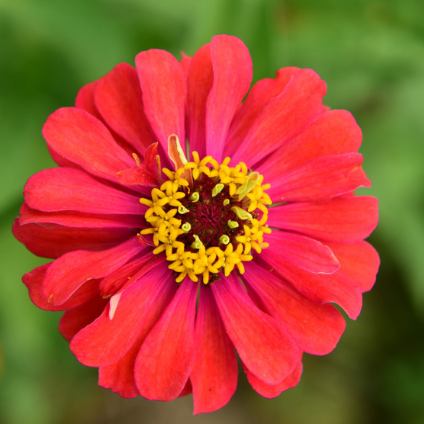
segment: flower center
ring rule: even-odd
[[[269,245],[263,241],[264,233],[272,233],[266,225],[268,210],[266,206],[272,204],[271,198],[263,191],[270,188],[269,184],[262,185],[263,178],[258,172],[249,172],[246,165],[241,162],[235,168],[228,166],[231,158],[227,158],[219,165],[210,155],[200,160],[197,152],[193,152],[193,161],[186,163],[174,172],[164,168],[163,172],[169,179],[159,187],[152,190],[150,199],[141,198],[140,202],[149,207],[144,217],[151,227],[140,231],[141,235],[152,234],[156,248],[153,253],[158,254],[165,251],[167,260],[172,263],[168,267],[176,272],[176,281],[180,282],[187,276],[196,283],[201,275],[205,284],[212,283],[218,279],[218,273],[223,272],[227,277],[236,266],[241,274],[245,272],[243,262],[252,260],[252,248],[258,253]]]

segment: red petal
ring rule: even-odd
[[[208,97],[206,109],[206,150],[208,155],[210,155],[220,162],[222,158],[222,154],[229,127],[236,111],[239,107],[243,98],[249,89],[252,78],[252,64],[249,52],[247,48],[242,41],[235,37],[226,35],[220,35],[213,37],[211,44],[211,52],[214,76],[213,84]]]
[[[366,177],[360,166],[363,160],[362,155],[355,153],[347,153],[349,154],[328,156],[317,158],[303,164],[289,172],[284,173],[277,167],[270,170],[264,175],[265,181],[271,184],[271,188],[266,193],[276,202],[281,200],[288,201],[317,201],[326,200],[355,190],[359,187],[368,187],[372,184]],[[284,157],[280,159],[284,162]]]
[[[274,273],[268,271],[254,263],[249,263],[247,270],[243,276],[249,291],[253,290],[259,297],[269,313],[283,324],[301,350],[311,354],[320,355],[327,354],[333,350],[340,338],[345,328],[345,320],[333,305],[322,305],[312,302],[293,289]]]
[[[14,236],[30,250],[35,255],[48,258],[57,258],[66,253],[78,250],[88,250],[95,251],[109,249],[123,242],[134,235],[134,229],[120,228],[75,228],[52,224],[32,224],[20,225],[20,219],[16,218],[12,228]]]
[[[176,134],[181,142],[185,142],[184,123],[184,118],[186,94],[186,82],[182,68],[178,61],[168,52],[161,50],[148,50],[138,54],[135,61],[142,92],[145,114],[149,121],[151,126],[164,150],[167,151],[167,143],[168,137],[172,134]]]
[[[193,390],[192,385],[190,379],[189,379],[186,384],[182,391],[181,392],[178,396],[178,398],[186,396],[192,393]]]
[[[131,281],[136,278],[139,278],[150,270],[154,268],[167,258],[162,255],[154,255],[152,251],[145,252],[143,251],[140,257],[138,257],[124,265],[108,276],[101,280],[99,288],[102,296],[107,297],[113,295],[124,286],[128,286]]]
[[[198,310],[196,321],[196,331],[195,338],[196,352],[194,366],[190,377],[193,387],[194,414],[212,412],[226,405],[236,390],[238,373],[236,357],[233,346],[226,333],[212,294],[209,287],[201,286]]]
[[[295,234],[282,231],[273,231],[273,233],[266,236],[266,241],[270,243],[270,249],[274,255],[284,258],[294,264],[295,266],[313,273],[322,274],[331,274],[338,270],[340,266],[331,249],[319,242],[310,238]],[[274,207],[269,210],[272,211]]]
[[[275,270],[299,292],[312,301],[319,303],[336,303],[340,305],[352,319],[356,319],[360,312],[362,304],[362,298],[361,291],[358,286],[352,283],[340,270],[331,275],[313,274],[295,266],[283,258],[275,255],[271,249],[265,249],[261,254],[261,258],[271,265],[267,268],[271,271]]]
[[[141,215],[101,215],[85,214],[73,211],[53,212],[41,212],[37,210],[30,209],[24,202],[20,210],[21,217],[20,221],[22,226],[23,225],[34,223],[49,223],[63,225],[68,227],[81,228],[130,228],[136,230],[146,226]]]
[[[264,382],[257,377],[253,374],[246,368],[245,369],[246,374],[249,382],[254,390],[262,396],[269,399],[279,396],[282,392],[292,388],[296,386],[300,380],[302,372],[302,362],[299,362],[296,366],[293,372],[280,383],[276,385],[270,385]]]
[[[99,81],[94,81],[83,86],[79,91],[76,97],[75,103],[75,107],[82,109],[89,113],[98,119],[102,121],[103,120],[95,104],[94,99],[95,92]]]
[[[22,277],[22,280],[29,292],[30,299],[35,305],[41,309],[51,311],[59,311],[73,308],[86,302],[94,297],[99,295],[99,280],[92,280],[88,282],[75,292],[73,297],[63,304],[58,306],[54,305],[41,295],[41,287],[47,270],[51,263],[48,263],[36,268]]]
[[[25,201],[30,208],[48,212],[67,210],[72,210],[80,212],[98,214],[132,214],[141,215],[146,209],[139,203],[139,197],[133,196],[108,186],[99,182],[83,171],[69,168],[53,168],[41,171],[32,176],[25,185],[24,192]]]
[[[135,368],[135,378],[140,394],[150,400],[156,400],[169,401],[175,399],[183,390],[192,369],[194,358],[194,326],[197,291],[197,285],[187,277],[180,285],[176,294],[160,319],[146,338],[137,357]]]
[[[75,334],[95,320],[102,312],[107,304],[107,300],[101,298],[98,296],[72,309],[67,310],[62,317],[59,323],[59,330],[63,337],[69,342],[71,341]]]
[[[99,386],[106,388],[110,388],[113,392],[117,393],[122,397],[128,399],[133,398],[139,395],[139,392],[136,386],[134,378],[134,364],[140,348],[140,343],[134,343],[125,355],[112,365],[101,367],[99,369],[99,378],[98,382]]]
[[[354,243],[360,241],[369,236],[376,226],[378,221],[378,203],[376,197],[360,196],[358,197],[338,197],[326,202],[316,203],[301,203],[289,204],[269,209],[269,213],[268,224],[285,230],[294,231],[302,233],[312,237],[328,241],[343,243]]]
[[[236,115],[230,127],[228,135],[228,139],[225,146],[225,156],[232,156],[242,143],[254,121],[262,109],[268,101],[280,95],[290,81],[293,75],[299,71],[299,68],[292,67],[289,67],[278,70],[274,79],[270,78],[262,79],[255,84],[250,91],[240,110]]]
[[[265,161],[256,170],[262,174],[266,175],[268,170],[273,169],[277,169],[280,173],[287,172],[315,158],[325,156],[342,154],[346,153],[357,152],[362,140],[362,134],[360,129],[352,115],[348,112],[343,110],[331,110],[324,113],[317,119],[310,124],[305,130],[289,141],[281,146],[281,148],[273,154],[267,157]]]
[[[372,246],[366,242],[361,242],[347,245],[343,244],[329,244],[329,246],[333,251],[341,263],[341,271],[352,283],[360,287],[362,292],[368,291],[373,287],[380,264],[380,259],[378,254]]]
[[[134,148],[134,152],[144,155],[148,146],[156,141],[155,137],[143,109],[142,94],[136,70],[131,66],[125,63],[121,63],[99,80],[95,93],[95,103],[98,110],[108,125]]]
[[[157,149],[158,143],[154,143],[148,147],[145,153],[145,159],[143,163],[139,163],[139,158],[135,155],[136,165],[132,168],[120,171],[117,175],[119,180],[122,185],[139,185],[145,187],[157,187],[159,185],[159,167],[160,163],[156,162],[158,158],[157,153]]]
[[[45,279],[43,283],[42,294],[52,302],[57,305],[64,303],[82,284],[91,279],[97,279],[105,277],[113,272],[122,266],[139,253],[143,248],[135,236],[125,242],[113,248],[97,252],[79,251],[70,252],[66,254],[54,261],[47,271]]]
[[[143,319],[141,324],[138,329],[138,336],[135,342],[125,355],[121,357],[118,361],[108,366],[99,368],[99,384],[103,387],[110,388],[115,392],[126,398],[133,397],[139,394],[135,381],[134,371],[136,359],[142,343],[165,310],[175,293],[177,286],[172,275],[168,272],[169,276],[161,280],[153,281],[152,294],[149,300],[150,304],[148,307],[144,308],[141,314]],[[128,305],[128,311],[134,309],[134,303]],[[136,310],[140,311],[141,309],[138,304]],[[141,299],[142,303],[147,303],[145,299]],[[123,306],[118,304],[118,308]],[[147,287],[143,289],[146,291]],[[124,326],[124,333],[126,331]]]
[[[189,68],[192,60],[192,57],[189,56],[182,51],[180,53],[182,57],[180,61],[180,64],[183,70],[186,79],[189,72]]]
[[[118,183],[116,173],[121,170],[132,166],[132,161],[130,157],[116,142],[106,127],[97,119],[83,110],[76,108],[60,108],[50,115],[43,128],[43,135],[46,140],[49,147],[59,155],[71,162],[80,166],[93,175]]]
[[[73,339],[70,348],[80,362],[87,366],[105,366],[110,365],[119,360],[131,347],[136,341],[143,329],[145,319],[160,292],[172,290],[173,281],[169,278],[171,274],[165,265],[153,270],[127,288],[120,293],[117,306],[112,315],[110,305],[97,320],[79,332]]]
[[[214,75],[212,64],[211,49],[210,44],[206,44],[195,53],[190,64],[187,80],[187,109],[190,146],[190,151],[197,151],[202,159],[206,155],[206,102],[213,83]]]
[[[316,73],[306,68],[296,73],[281,95],[269,101],[263,108],[252,125],[246,137],[240,147],[235,153],[233,159],[236,163],[242,160],[251,166],[278,148],[290,139],[305,130],[308,125],[323,113],[322,99],[326,90],[326,86]]]
[[[292,372],[298,360],[299,354],[298,348],[291,338],[275,319],[258,309],[249,297],[241,288],[241,282],[231,277],[223,278],[211,286],[222,319],[228,334],[242,360],[252,372],[264,381],[270,384],[277,384],[281,382]]]

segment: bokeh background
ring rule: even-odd
[[[6,424],[197,423],[229,423],[352,424],[391,423],[418,424],[424,422],[424,14],[424,3],[420,0],[158,0],[0,0],[0,402],[0,422]],[[380,224],[370,240],[380,252],[382,264],[375,289],[364,296],[363,312],[356,322],[349,320],[346,331],[335,351],[326,357],[306,356],[303,377],[298,386],[273,400],[263,399],[252,390],[241,372],[239,388],[229,405],[214,414],[193,417],[191,396],[169,403],[149,402],[142,399],[126,400],[97,386],[96,370],[84,367],[77,362],[56,329],[60,314],[38,310],[29,300],[20,276],[44,261],[32,255],[12,237],[10,227],[22,201],[22,189],[28,177],[39,170],[53,165],[41,135],[41,128],[48,115],[59,107],[72,105],[78,89],[84,84],[100,77],[121,61],[132,63],[137,52],[151,48],[167,49],[179,58],[181,50],[190,55],[219,32],[235,35],[244,40],[252,55],[254,66],[254,80],[272,76],[279,67],[292,66],[312,68],[328,83],[328,93],[324,101],[330,107],[351,110],[363,130],[364,167],[374,185],[365,192],[380,199]]]

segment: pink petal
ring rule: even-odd
[[[66,311],[59,322],[59,330],[63,337],[70,343],[75,334],[95,320],[103,311],[107,303],[107,301],[98,296],[80,305]]]
[[[296,366],[293,372],[280,383],[276,385],[271,385],[264,382],[257,377],[253,374],[246,368],[245,369],[246,374],[249,382],[254,390],[262,396],[269,399],[279,396],[282,392],[292,388],[296,386],[299,382],[301,377],[302,371],[303,366],[301,360]]]
[[[294,265],[280,256],[276,256],[271,249],[265,249],[261,254],[261,259],[264,259],[269,265],[268,271],[276,271],[300,293],[312,301],[318,303],[336,303],[340,305],[352,319],[356,319],[361,310],[362,304],[362,297],[360,288],[349,280],[340,270],[331,275],[317,274],[308,272]]]
[[[43,135],[47,142],[49,148],[69,161],[80,166],[88,172],[94,175],[114,182],[118,182],[116,174],[120,170],[128,168],[132,166],[132,161],[130,157],[116,142],[106,127],[97,119],[88,113],[81,109],[75,108],[60,108],[50,115],[43,128]]]
[[[197,51],[192,58],[187,77],[187,104],[188,126],[188,134],[190,142],[190,150],[198,152],[200,157],[206,156],[206,104],[209,93],[213,84],[214,74],[212,65],[211,48],[210,44],[206,44]]]
[[[148,273],[137,282],[122,291],[119,301],[112,319],[110,315],[110,307],[105,309],[102,315],[94,322],[80,331],[73,339],[70,348],[80,362],[87,366],[106,366],[115,363],[127,352],[136,341],[142,331],[146,317],[158,294],[172,289],[173,281],[169,278],[171,274],[166,266],[160,266]]]
[[[123,242],[134,235],[134,229],[130,228],[76,228],[53,224],[32,224],[20,225],[20,218],[16,218],[12,228],[14,236],[22,243],[35,255],[48,258],[57,258],[66,253],[78,250],[86,250],[95,251],[109,249]]]
[[[260,173],[266,175],[268,170],[278,169],[281,174],[290,171],[303,164],[315,158],[326,156],[357,152],[362,140],[362,133],[354,118],[349,112],[342,110],[331,110],[324,113],[314,121],[303,131],[283,145],[273,154],[267,157],[265,161],[255,170]]]
[[[41,171],[32,176],[25,185],[24,192],[25,201],[30,208],[42,211],[49,212],[68,210],[72,210],[85,213],[100,214],[132,214],[141,215],[146,209],[139,203],[139,197],[133,196],[108,186],[99,182],[86,173],[77,169],[65,168],[53,168]]]
[[[148,50],[138,54],[135,61],[142,92],[145,115],[164,150],[167,151],[167,143],[168,137],[172,134],[177,135],[179,139],[183,144],[185,140],[184,118],[186,95],[186,82],[182,68],[176,59],[168,52],[161,50]]]
[[[228,130],[235,113],[239,107],[242,100],[249,89],[252,78],[252,64],[249,52],[247,48],[242,41],[235,37],[226,35],[219,35],[212,38],[211,46],[211,55],[212,59],[214,76],[213,85],[208,96],[206,108],[206,148],[207,154],[212,156],[220,163]]]
[[[28,290],[31,301],[40,309],[52,311],[59,311],[73,308],[86,302],[94,297],[99,295],[99,280],[91,280],[81,287],[75,292],[73,297],[63,304],[58,306],[54,305],[41,295],[41,287],[47,270],[51,263],[48,263],[36,268],[22,277],[22,280]]]
[[[212,285],[212,291],[228,335],[233,343],[241,359],[252,372],[262,380],[270,384],[279,384],[292,372],[298,361],[299,353],[297,346],[286,332],[283,327],[279,325],[275,319],[258,309],[241,287],[241,283],[231,276],[228,278],[224,278]]]
[[[277,227],[286,230],[299,232],[312,237],[328,241],[343,243],[354,243],[360,241],[369,236],[376,226],[378,221],[378,203],[376,197],[360,196],[358,197],[338,197],[326,202],[314,203],[301,203],[289,204],[269,209],[269,213],[268,224],[272,227]]]
[[[330,243],[329,246],[334,252],[341,264],[341,271],[352,283],[360,287],[361,291],[364,292],[371,290],[375,282],[380,263],[380,259],[378,254],[374,248],[366,242],[362,241],[354,244],[336,244]]]
[[[290,81],[293,75],[299,71],[299,68],[292,67],[288,67],[279,70],[276,74],[275,78],[268,78],[260,80],[253,86],[248,95],[241,108],[234,117],[229,130],[224,152],[226,156],[232,156],[242,143],[254,121],[268,101],[280,95]]]
[[[148,146],[156,141],[155,137],[148,121],[144,113],[143,107],[142,94],[136,70],[131,66],[125,63],[121,63],[99,80],[95,92],[95,104],[102,117],[111,128],[134,148],[134,152],[144,156]]]
[[[312,302],[293,289],[274,273],[270,272],[254,263],[250,263],[243,277],[249,291],[253,290],[265,306],[267,311],[285,327],[301,350],[314,355],[325,355],[333,350],[340,338],[345,328],[345,320],[333,305],[323,305]]]
[[[233,346],[226,333],[212,294],[209,287],[201,286],[200,297],[196,322],[196,332],[195,336],[196,354],[193,369],[190,377],[193,387],[194,414],[212,412],[226,405],[236,390],[238,373],[237,362]]]
[[[304,131],[307,126],[321,115],[323,110],[322,99],[325,94],[326,86],[316,73],[309,69],[305,69],[294,74],[291,80],[281,95],[272,99],[264,106],[251,127],[242,144],[233,157],[235,163],[242,161],[251,166],[278,148],[292,138]]]
[[[296,234],[283,231],[274,231],[266,237],[266,241],[270,243],[270,249],[274,255],[286,259],[298,267],[313,273],[322,274],[331,274],[338,270],[340,266],[331,249],[316,240]],[[269,222],[270,226],[272,226],[270,219]],[[270,210],[276,209],[272,207]]]
[[[21,217],[20,221],[22,226],[23,225],[34,223],[49,223],[63,225],[68,227],[87,228],[130,228],[136,230],[146,226],[141,215],[101,215],[85,214],[73,211],[53,212],[41,212],[37,210],[31,209],[24,203],[23,203],[20,210]]]
[[[42,289],[42,295],[49,299],[54,304],[59,305],[65,302],[82,284],[91,279],[97,279],[105,277],[113,272],[122,266],[144,249],[135,236],[125,242],[117,246],[110,249],[97,252],[81,251],[75,251],[67,253],[52,263],[46,273]]]
[[[347,153],[349,154],[328,156],[313,159],[288,172],[284,173],[277,167],[274,168],[264,176],[266,182],[271,184],[271,188],[267,192],[274,202],[281,201],[316,201],[327,200],[336,196],[353,191],[360,187],[368,187],[372,184],[366,177],[360,166],[363,160],[362,155],[355,153]]]
[[[141,347],[135,366],[135,378],[137,386],[141,395],[150,400],[156,400],[169,401],[175,399],[181,393],[185,386],[193,366],[194,356],[194,326],[197,291],[197,285],[187,277],[180,285],[174,297],[160,319],[146,338]]]

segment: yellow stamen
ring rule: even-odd
[[[199,237],[197,235],[193,235],[193,236],[195,240],[191,245],[192,248],[197,249],[201,249],[199,248],[203,247],[203,244]]]
[[[182,230],[186,233],[188,233],[191,229],[191,224],[187,222],[188,223],[184,223],[181,227]]]
[[[185,214],[190,212],[189,210],[182,205],[178,206],[178,212],[181,214]]]
[[[199,200],[200,196],[198,192],[193,192],[191,196],[188,198],[193,202],[197,202]]]
[[[233,206],[231,209],[237,216],[239,219],[243,220],[247,220],[251,221],[253,218],[251,214],[243,209],[237,206]]]
[[[224,184],[220,183],[215,186],[214,187],[212,190],[212,197],[214,197],[218,195],[224,188],[225,187]]]
[[[226,235],[222,235],[219,240],[220,243],[226,245],[230,242],[230,238]]]
[[[176,281],[181,282],[187,277],[196,282],[200,277],[205,285],[216,281],[220,272],[227,276],[237,267],[239,273],[244,273],[245,269],[243,263],[254,259],[250,252],[259,253],[269,245],[264,242],[264,234],[268,234],[272,231],[266,225],[268,214],[268,205],[272,204],[271,199],[264,191],[270,188],[269,184],[262,185],[263,177],[257,172],[249,172],[247,164],[241,163],[234,167],[229,166],[230,158],[226,157],[220,165],[210,155],[200,160],[198,153],[193,152],[191,163],[186,160],[176,136],[172,135],[169,140],[169,147],[172,154],[172,160],[178,169],[174,171],[164,168],[163,173],[169,179],[151,191],[151,199],[140,198],[140,203],[146,206],[145,220],[152,227],[141,229],[139,236],[152,234],[155,247],[154,254],[164,253],[169,264],[169,269],[176,273]],[[198,223],[195,213],[199,207],[195,203],[201,201],[204,205],[199,208],[229,206],[238,220],[227,220],[228,229],[219,237],[218,246],[210,245],[209,228],[193,235],[194,240],[188,247],[187,238],[189,233],[197,232]],[[213,181],[212,196],[200,197],[201,186],[208,179]],[[227,198],[219,201],[215,197],[224,190]],[[238,230],[240,220],[243,220],[243,228]],[[236,206],[230,206],[236,202],[243,202]],[[222,209],[226,215],[230,210]],[[201,176],[201,183],[195,181]],[[179,219],[175,218],[178,212]]]

